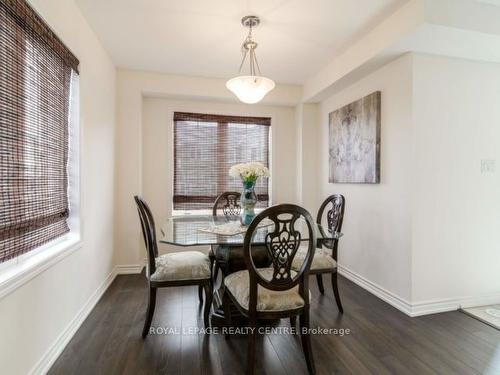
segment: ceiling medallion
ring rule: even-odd
[[[257,59],[255,51],[258,45],[252,38],[252,29],[260,24],[260,19],[256,16],[246,16],[241,19],[242,25],[249,28],[249,32],[242,45],[243,58],[239,68],[239,75],[241,73],[248,55],[249,69],[249,75],[240,75],[227,81],[225,86],[237,96],[239,100],[245,103],[252,104],[259,102],[270,91],[275,87],[274,81],[261,75],[260,68]]]

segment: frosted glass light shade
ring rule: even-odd
[[[275,82],[268,78],[260,76],[239,76],[226,81],[226,87],[237,96],[239,100],[245,103],[250,104],[256,103],[263,99],[264,96],[275,87]]]

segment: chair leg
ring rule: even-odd
[[[309,306],[304,311],[302,315],[300,315],[300,332],[303,350],[307,365],[309,374],[315,374],[315,368],[314,361],[311,344],[309,331]]]
[[[248,345],[247,356],[247,374],[252,375],[255,373],[255,367],[256,347],[256,336],[257,332],[256,327],[256,321],[254,318],[250,318],[249,325]]]
[[[337,305],[340,312],[341,313],[343,313],[343,307],[341,302],[339,293],[338,288],[337,276],[337,272],[336,271],[332,273],[332,287]]]
[[[156,297],[157,289],[155,288],[151,288],[150,286],[149,300],[144,327],[143,326],[142,338],[144,338],[148,335],[152,320],[155,308],[156,301]]]
[[[316,274],[316,277],[319,290],[321,294],[324,294],[324,288],[323,283],[322,274]]]
[[[205,291],[205,296],[204,317],[204,324],[205,328],[209,328],[210,327],[209,316],[212,303],[213,293],[213,286],[212,282],[211,282],[204,285]]]
[[[293,328],[297,327],[296,326],[296,316],[291,316],[290,319],[290,326]]]
[[[219,271],[219,267],[216,261],[215,263],[212,269],[213,269],[213,279],[214,283],[216,283],[218,276]]]
[[[229,340],[230,336],[229,334],[229,330],[232,324],[231,319],[230,299],[227,294],[226,290],[223,295],[223,306],[225,321],[226,330],[225,337],[226,340]]]
[[[213,282],[215,283],[217,278],[218,272],[218,268],[217,263],[215,260],[215,256],[213,252],[213,249],[211,249],[209,253],[210,267],[210,269],[213,275]]]
[[[199,285],[198,288],[198,293],[200,307],[203,303],[203,285]]]

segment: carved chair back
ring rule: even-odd
[[[244,257],[250,277],[250,296],[249,311],[255,311],[257,300],[257,284],[261,285],[267,289],[278,291],[288,290],[299,284],[299,292],[304,301],[309,305],[308,276],[314,254],[316,241],[316,234],[314,221],[308,211],[299,206],[291,204],[282,204],[268,208],[255,217],[247,230],[244,241]],[[253,236],[259,225],[266,218],[274,224],[268,227],[269,231],[265,237],[265,246],[272,261],[271,266],[273,273],[271,278],[263,277],[253,262],[252,253],[252,242]],[[307,234],[307,253],[301,268],[296,272],[292,272],[292,263],[300,245],[306,243],[297,225],[302,225]]]
[[[138,196],[134,196],[135,201],[138,209],[141,225],[143,236],[147,252],[148,257],[149,271],[150,276],[155,272],[156,268],[156,262],[155,260],[158,255],[158,248],[156,238],[156,234],[154,218],[150,209],[146,202],[142,198]]]
[[[224,192],[219,195],[216,199],[213,205],[212,210],[212,216],[218,216],[218,210],[222,210],[223,215],[227,218],[240,216],[242,209],[240,205],[240,201],[241,193],[237,192]]]
[[[327,229],[330,235],[341,232],[345,207],[345,196],[338,194],[334,194],[325,199],[318,211],[317,219],[317,223],[321,225],[326,208],[326,219]],[[332,256],[336,262],[337,261],[338,253],[338,238],[333,238],[330,240],[323,240],[322,245],[332,250]],[[322,231],[323,237],[327,238],[329,236]]]

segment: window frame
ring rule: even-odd
[[[81,147],[82,131],[80,124],[80,78],[77,72],[73,72],[72,76],[72,86],[70,92],[70,119],[68,123],[69,130],[68,145],[68,163],[67,167],[68,179],[68,186],[69,216],[66,220],[70,229],[69,232],[19,256],[0,263],[0,300],[47,269],[59,262],[83,246],[83,229],[81,212],[82,202],[81,188],[82,180],[81,174],[83,170],[81,162],[82,146]],[[75,80],[73,78],[73,73],[76,73]]]
[[[174,179],[175,171],[175,142],[174,138],[175,130],[175,125],[174,116],[175,112],[186,112],[185,108],[177,110],[172,110],[170,118],[171,118],[169,135],[171,140],[170,155],[170,167],[172,172],[170,174],[170,181],[171,193],[168,199],[168,204],[170,208],[169,216],[173,217],[205,215],[212,215],[212,209],[198,209],[184,210],[174,209],[173,199],[175,194],[175,177]],[[269,124],[268,143],[268,166],[270,173],[270,177],[267,178],[268,184],[268,207],[273,206],[273,188],[272,190],[273,182],[273,156],[272,152],[273,150],[272,146],[273,134],[273,126]],[[273,115],[267,114],[248,115],[235,114],[237,115],[228,114],[227,116],[253,117],[256,116],[268,117],[272,125],[273,121]],[[220,114],[205,111],[204,114],[216,116]],[[256,213],[262,212],[265,208],[260,207],[255,209]],[[196,110],[191,111],[196,113]]]

